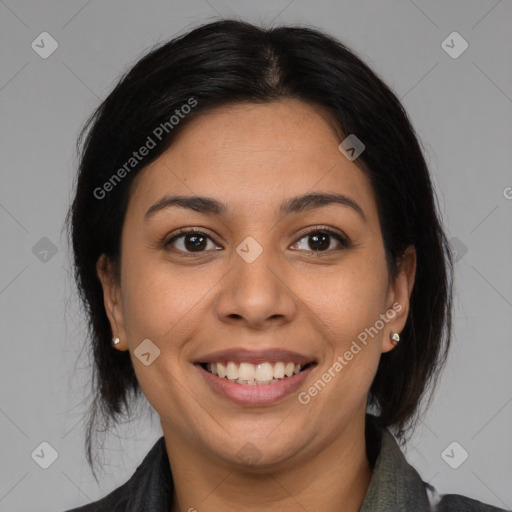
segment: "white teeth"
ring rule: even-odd
[[[255,380],[260,381],[271,381],[273,377],[273,368],[271,364],[267,362],[256,365]]]
[[[286,377],[291,377],[299,373],[304,366],[300,364],[278,362],[274,363],[264,362],[256,365],[245,362],[238,364],[230,360],[225,366],[223,363],[207,363],[206,368],[209,372],[222,378],[226,378],[237,383],[247,385],[257,385],[273,384]]]
[[[240,380],[244,380],[253,381],[255,378],[255,366],[249,363],[244,362],[240,364],[239,369],[239,378]]]
[[[216,364],[217,368],[217,372],[219,377],[224,378],[226,375],[226,370],[225,366],[221,363],[218,363]],[[212,366],[214,365],[213,363]]]
[[[239,378],[238,373],[238,365],[237,365],[233,362],[228,362],[227,367],[227,372],[226,370],[227,378],[230,380],[236,380]]]
[[[274,378],[278,379],[280,378],[284,378],[285,374],[285,366],[283,362],[276,362],[274,366]]]

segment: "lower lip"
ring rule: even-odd
[[[200,364],[196,364],[196,366],[207,383],[218,393],[226,397],[235,403],[241,405],[262,405],[271,404],[279,401],[290,395],[296,391],[307,377],[315,365],[310,366],[301,372],[291,377],[287,377],[273,384],[255,385],[245,385],[214,375],[203,368]]]

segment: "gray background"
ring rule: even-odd
[[[0,1],[0,67],[1,151],[0,227],[2,232],[0,280],[1,341],[0,422],[0,511],[54,511],[74,507],[100,498],[127,479],[162,432],[158,421],[147,417],[118,429],[106,438],[105,464],[99,488],[86,465],[83,447],[84,422],[91,369],[85,354],[79,357],[86,332],[69,272],[70,259],[62,229],[76,166],[75,141],[84,120],[110,91],[117,78],[149,47],[207,21],[230,16],[258,23],[308,24],[326,30],[353,48],[399,94],[418,132],[434,177],[448,234],[458,252],[454,342],[451,355],[432,405],[406,449],[407,458],[439,491],[464,494],[506,508],[512,507],[512,383],[511,372],[512,286],[510,273],[512,188],[512,3],[506,0],[438,1],[403,0],[371,1],[344,1],[266,0],[237,2],[220,0],[168,1]],[[33,50],[30,43],[46,30],[58,43],[58,49],[45,60]],[[456,470],[449,466],[440,454],[455,440],[470,455]],[[470,44],[459,58],[449,56],[440,44],[455,30]],[[45,441],[56,450],[58,457],[48,469],[42,469],[31,455]],[[453,465],[464,454],[458,446],[448,450]]]

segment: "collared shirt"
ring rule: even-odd
[[[366,420],[366,439],[367,453],[373,469],[371,479],[360,512],[506,512],[508,511],[459,495],[439,495],[432,486],[424,482],[414,468],[408,464],[392,434],[385,428],[379,426],[375,417],[368,414]],[[65,512],[170,512],[173,492],[172,475],[163,435],[154,445],[128,481],[100,500]]]

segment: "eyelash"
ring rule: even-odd
[[[351,245],[348,238],[332,230],[325,226],[315,226],[314,229],[301,234],[294,244],[305,238],[314,234],[324,234],[334,238],[341,244],[342,248],[347,248]],[[190,234],[199,234],[204,235],[213,242],[216,243],[207,233],[200,229],[194,228],[181,228],[173,237],[168,240],[163,242],[163,248],[167,248],[178,239]],[[194,256],[208,252],[206,251],[188,252],[173,248],[172,250],[186,256]],[[316,255],[320,255],[329,254],[339,249],[329,249],[322,251],[305,251],[307,252],[311,252]]]

